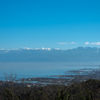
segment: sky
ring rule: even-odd
[[[88,47],[86,46],[95,47],[100,47],[100,0],[0,0],[0,49],[16,49],[25,47],[32,48],[43,48],[41,47],[48,48],[53,48],[68,49],[75,48],[79,46]]]

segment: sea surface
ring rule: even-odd
[[[17,78],[21,78],[36,77],[50,77],[52,75],[61,75],[65,74],[66,71],[73,70],[81,69],[86,68],[92,68],[96,69],[100,67],[99,64],[100,66],[100,62],[79,62],[75,63],[77,62],[73,63],[69,62],[70,63],[66,62],[0,62],[0,80],[5,80],[5,72],[7,75],[12,74],[14,75],[17,74]]]

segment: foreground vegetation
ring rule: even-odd
[[[91,79],[85,82],[77,83],[73,83],[73,84],[68,86],[62,85],[47,85],[43,87],[31,87],[21,86],[21,87],[14,85],[9,84],[5,86],[1,86],[0,89],[0,100],[100,100],[100,81],[98,80]]]

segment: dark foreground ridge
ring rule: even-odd
[[[0,100],[100,100],[100,82],[99,80],[91,79],[89,80],[84,82],[78,83],[73,83],[73,84],[68,86],[62,85],[48,85],[41,87],[36,87],[34,86],[35,87],[20,86],[20,87],[15,85],[11,85],[1,86],[0,89]]]

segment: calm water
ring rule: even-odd
[[[100,63],[97,62],[93,63],[89,62],[91,63],[87,62],[89,63],[71,63],[59,62],[53,63],[55,62],[33,62],[35,63],[31,62],[7,62],[3,63],[5,62],[0,62],[0,80],[4,80],[4,73],[11,74],[9,73],[17,74],[18,79],[19,78],[26,77],[24,78],[29,77],[49,77],[51,75],[60,75],[64,74],[65,71],[76,69],[89,68],[98,68],[100,64]]]

